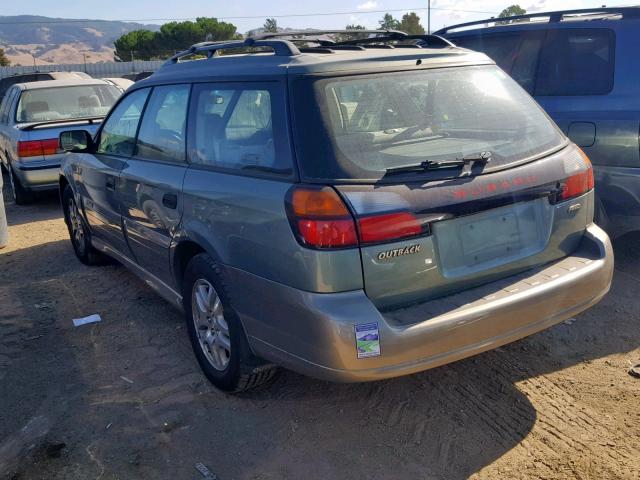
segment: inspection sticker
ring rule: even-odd
[[[355,332],[357,352],[357,357],[362,358],[371,357],[380,355],[380,344],[378,327],[377,323],[370,323],[366,324],[355,325]]]

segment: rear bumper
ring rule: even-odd
[[[59,174],[60,163],[56,162],[41,162],[30,164],[27,162],[19,162],[12,165],[14,172],[19,179],[23,187],[28,190],[33,191],[53,190],[58,188]]]
[[[508,343],[542,330],[577,314],[599,301],[609,290],[613,272],[613,253],[608,235],[595,225],[590,225],[579,248],[572,256],[536,269],[454,295],[386,313],[379,312],[363,291],[321,294],[300,291],[233,269],[228,269],[238,310],[252,347],[257,355],[304,374],[324,379],[347,382],[376,380],[414,373],[458,360]],[[354,325],[378,323],[381,356],[358,359],[355,343]]]

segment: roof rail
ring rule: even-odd
[[[410,35],[402,31],[389,29],[387,30],[360,30],[348,29],[346,30],[288,31],[284,32],[264,33],[251,38],[258,40],[285,37],[299,37],[290,39],[291,42],[307,42],[311,41],[316,42],[322,46],[332,47],[335,46],[359,46],[367,44],[383,43],[395,41],[400,41],[415,40],[427,46],[443,47],[454,46],[454,44],[439,36],[435,35]],[[317,38],[309,39],[303,37],[327,35],[329,34],[358,35],[366,34],[375,36],[338,41]]]
[[[207,58],[215,56],[217,51],[224,50],[258,48],[270,48],[276,56],[295,56],[300,54],[300,50],[290,41],[278,39],[270,40],[257,40],[253,38],[248,38],[244,40],[208,42],[203,42],[195,44],[188,49],[178,53],[167,60],[162,66],[177,63],[183,58],[199,54],[206,54]]]
[[[393,41],[399,41],[416,40],[421,46],[446,47],[451,47],[455,46],[453,43],[446,39],[437,35],[410,35],[402,33],[400,37],[394,32],[388,36],[372,37],[361,39],[355,39],[338,42],[335,45],[357,45],[381,43]]]
[[[435,35],[441,35],[449,33],[453,30],[457,30],[462,28],[493,23],[497,25],[503,22],[508,23],[520,20],[528,20],[538,18],[548,18],[548,23],[557,23],[563,21],[565,15],[577,15],[614,14],[623,15],[623,17],[633,18],[640,17],[640,7],[608,7],[545,12],[538,12],[530,14],[518,15],[506,17],[492,17],[489,19],[463,23],[445,27],[435,32]]]
[[[406,36],[407,34],[401,31],[389,29],[383,30],[367,30],[345,29],[343,30],[307,30],[293,31],[271,32],[266,32],[250,37],[256,40],[260,40],[284,37],[300,37],[315,36],[333,34],[348,34],[357,35],[366,34],[371,35],[375,34],[382,35],[391,35]],[[295,38],[291,41],[306,41],[302,38]],[[321,41],[321,39],[316,39]]]

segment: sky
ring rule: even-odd
[[[276,17],[279,27],[339,29],[348,24],[359,24],[369,28],[376,28],[379,20],[387,11],[397,18],[409,11],[415,11],[422,19],[423,27],[427,25],[426,0],[324,0],[320,2],[277,0],[239,0],[234,2],[210,0],[117,0],[55,0],[31,0],[17,1],[3,0],[0,15],[20,15],[24,14],[41,15],[60,18],[82,18],[138,21],[142,23],[163,23],[170,20],[188,20],[200,16],[210,16],[235,24],[241,33],[262,26],[266,17]],[[447,25],[497,16],[500,11],[513,3],[517,3],[529,12],[600,7],[604,1],[585,0],[432,0],[432,31]],[[634,3],[622,1],[610,5],[630,5]]]

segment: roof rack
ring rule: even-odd
[[[207,58],[213,57],[221,50],[242,50],[260,48],[271,49],[276,56],[295,56],[301,53],[299,49],[291,41],[279,39],[269,40],[257,40],[251,37],[244,40],[230,41],[203,42],[195,44],[188,49],[178,53],[167,60],[163,65],[166,65],[178,63],[182,58],[200,54],[205,54]]]
[[[635,18],[640,17],[640,7],[608,7],[547,12],[538,12],[530,14],[519,15],[499,18],[500,17],[492,17],[489,19],[463,23],[442,28],[435,33],[436,36],[448,33],[453,30],[480,25],[484,26],[490,23],[494,23],[495,25],[511,23],[518,20],[544,19],[548,18],[548,23],[558,23],[564,20],[564,16],[577,15],[585,15],[610,14],[621,15],[628,18]]]
[[[241,40],[203,42],[195,44],[188,49],[178,53],[167,60],[162,66],[178,63],[181,59],[197,55],[203,55],[210,58],[218,55],[221,50],[269,49],[277,56],[295,56],[301,53],[333,53],[337,50],[349,50],[360,51],[369,48],[383,49],[402,48],[421,48],[425,46],[436,47],[451,47],[455,45],[449,41],[436,35],[409,35],[403,32],[395,30],[324,30],[320,31],[293,31],[263,34]],[[328,34],[366,34],[375,36],[338,41],[316,38],[309,39],[303,37],[326,35]],[[308,43],[317,43],[319,47],[310,47],[306,45],[296,46],[297,42]],[[416,43],[392,45],[388,42],[413,41]],[[298,37],[296,38],[284,39],[279,37]]]
[[[447,47],[456,46],[449,41],[437,35],[410,35],[404,32],[397,30],[346,30],[321,30],[313,31],[309,30],[299,31],[291,31],[268,33],[264,33],[251,38],[258,40],[279,38],[284,37],[298,37],[289,39],[291,43],[302,42],[312,42],[317,43],[321,46],[333,49],[342,48],[348,46],[359,46],[375,48],[388,48],[386,47],[374,46],[396,41],[416,41],[416,46]],[[329,34],[356,35],[375,35],[363,38],[355,38],[347,40],[335,41],[326,39],[316,38],[309,39],[303,37],[327,35]]]
[[[310,41],[309,39],[305,40],[303,37],[336,34],[343,34],[360,35],[364,34],[371,35],[389,35],[406,36],[407,34],[401,31],[392,29],[376,30],[366,30],[344,29],[342,30],[296,30],[276,32],[266,32],[250,37],[259,40],[270,39],[284,37],[299,37],[291,39],[294,41]],[[313,40],[326,41],[321,39],[315,39]]]

